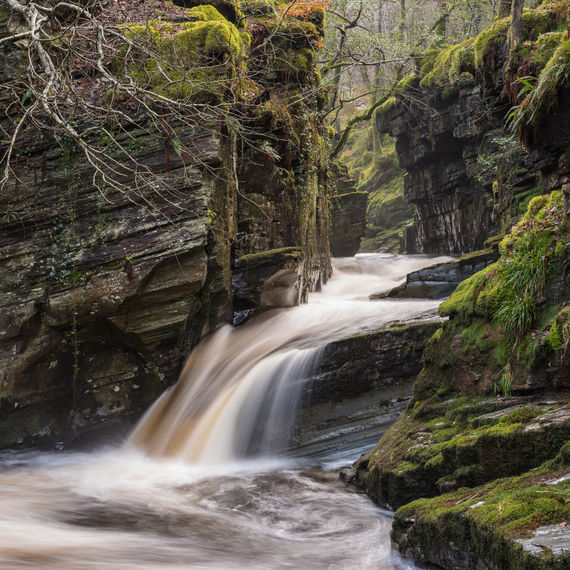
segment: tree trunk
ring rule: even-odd
[[[511,15],[512,17],[510,33],[510,50],[514,49],[522,43],[523,39],[523,24],[522,20],[524,0],[512,0],[512,4]]]
[[[438,37],[437,42],[445,42],[446,37],[446,33],[447,19],[448,18],[446,2],[445,0],[438,0],[438,9],[439,17],[438,21],[434,31],[437,37]]]
[[[374,92],[371,97],[371,105],[375,101],[377,96],[377,92],[380,86],[382,75],[382,64],[374,65],[374,71],[372,88]],[[378,0],[377,21],[376,30],[378,35],[382,34],[383,30],[383,10],[384,0]]]
[[[400,0],[400,12],[399,19],[398,34],[398,38],[401,42],[406,40],[406,0]]]
[[[503,18],[507,16],[511,13],[511,0],[499,0],[498,18]]]

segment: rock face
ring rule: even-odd
[[[165,385],[175,380],[182,356],[222,316],[230,300],[229,283],[205,211],[225,203],[226,185],[231,185],[231,172],[223,157],[228,155],[224,140],[213,131],[186,132],[187,142],[195,148],[195,164],[171,163],[167,171],[166,149],[159,139],[142,139],[139,159],[151,165],[155,174],[171,182],[172,196],[146,196],[153,208],[132,201],[128,195],[109,192],[104,196],[90,182],[91,172],[84,163],[68,165],[61,151],[40,148],[23,163],[18,183],[8,187],[3,196],[2,209],[12,213],[0,221],[0,250],[4,269],[0,300],[2,306],[0,334],[2,445],[52,433],[65,440],[73,428],[80,432],[118,417],[128,419],[138,414],[159,394]]]
[[[336,257],[348,257],[353,255],[359,251],[360,247],[360,242],[365,230],[365,215],[368,196],[367,192],[361,192],[355,191],[353,192],[336,195],[331,199],[331,231],[330,240],[331,254]]]
[[[450,295],[460,283],[475,273],[483,269],[498,259],[499,253],[495,250],[484,250],[471,253],[452,261],[437,264],[408,274],[404,283],[388,291],[378,293],[370,296],[371,300],[390,297],[399,298],[422,298],[441,299]]]
[[[360,248],[361,239],[365,233],[368,192],[356,190],[356,181],[348,176],[346,167],[334,162],[331,167],[331,184],[333,195],[330,201],[330,246],[331,254],[335,257],[347,257],[352,256],[358,252]]]
[[[260,102],[244,120],[253,139],[240,150],[224,125],[174,128],[176,142],[149,128],[134,129],[117,136],[117,143],[127,146],[135,161],[145,166],[155,184],[135,185],[134,178],[123,177],[124,192],[93,183],[93,170],[75,146],[30,132],[17,142],[14,176],[0,196],[0,256],[3,272],[0,288],[0,445],[84,441],[98,430],[130,425],[177,375],[183,361],[197,341],[220,322],[231,321],[243,308],[298,303],[330,275],[325,152],[317,121],[318,99],[312,94],[291,107],[297,118],[282,115],[289,92],[315,91],[316,76],[311,57],[302,76],[285,78],[265,64],[264,75],[254,69]],[[306,56],[319,36],[314,23],[292,21],[283,25],[270,48],[293,58],[300,49]],[[256,29],[255,41],[263,41],[270,29]],[[281,142],[268,151],[267,140]],[[307,28],[307,34],[298,35],[298,25]]]
[[[439,326],[439,321],[424,321],[384,329],[333,342],[324,347],[317,367],[303,390],[304,395],[295,424],[294,444],[293,451],[308,456],[324,456],[332,453],[342,453],[342,445],[347,448],[370,445],[389,427],[402,412],[411,397],[411,385],[421,367],[421,356],[427,340]]]
[[[445,58],[439,67],[431,61],[433,68],[428,78],[423,72],[409,78],[396,95],[378,109],[375,115],[376,131],[396,137],[396,150],[401,165],[407,172],[405,178],[405,197],[415,208],[414,224],[405,230],[405,252],[410,253],[458,254],[481,249],[489,236],[505,232],[523,213],[530,198],[562,187],[570,178],[570,161],[567,130],[559,127],[567,122],[570,101],[567,87],[549,95],[558,104],[540,126],[540,137],[536,136],[530,151],[521,148],[516,137],[503,129],[504,119],[513,103],[508,100],[503,71],[508,53],[497,48],[506,36],[506,28],[499,28],[496,37],[482,35],[474,44],[465,42],[464,59],[471,62],[459,67],[462,74],[451,83]],[[554,7],[551,12],[537,13],[536,20],[549,21],[548,31],[557,29],[564,16],[556,16]],[[534,21],[530,16],[524,30],[529,44],[541,33],[532,27]],[[536,69],[537,64],[531,60],[520,63],[522,69]],[[487,53],[492,62],[485,67]],[[516,78],[512,88],[518,92]],[[437,71],[442,69],[444,74],[438,78]]]

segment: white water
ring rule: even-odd
[[[175,388],[165,393],[145,417],[132,436],[131,442],[154,456],[178,457],[196,464],[214,464],[256,454],[266,455],[286,448],[290,422],[300,395],[301,380],[308,377],[317,360],[322,347],[333,340],[394,322],[418,317],[434,309],[440,302],[429,300],[367,300],[370,294],[393,287],[409,272],[441,259],[427,261],[425,257],[413,257],[369,255],[334,260],[334,277],[321,292],[312,294],[308,304],[263,314],[238,328],[223,326],[194,350]]]
[[[122,569],[190,568],[220,570],[239,568],[266,570],[290,569],[400,569],[416,567],[393,552],[388,538],[390,515],[374,507],[367,498],[351,491],[317,466],[294,460],[231,460],[253,451],[266,456],[286,431],[289,412],[299,394],[289,388],[299,375],[306,375],[317,350],[328,341],[394,321],[413,318],[437,307],[438,301],[367,301],[369,294],[395,286],[406,273],[436,261],[417,257],[367,256],[354,260],[336,260],[335,275],[321,293],[311,295],[309,305],[267,313],[237,329],[222,327],[195,351],[178,386],[156,404],[132,438],[151,452],[149,457],[131,446],[93,454],[8,452],[0,455],[0,568],[69,569],[97,568]],[[265,433],[260,436],[256,427],[259,412],[252,409],[257,402],[276,419],[267,421]],[[188,457],[201,464],[189,464]]]

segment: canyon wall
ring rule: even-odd
[[[540,12],[527,13],[525,17],[525,47],[509,59],[506,20],[498,22],[475,39],[470,39],[458,45],[430,48],[423,55],[417,72],[401,80],[390,97],[374,112],[376,134],[388,133],[396,139],[396,149],[401,167],[405,169],[405,199],[415,207],[414,225],[406,228],[404,250],[409,253],[464,253],[482,248],[489,237],[505,233],[513,222],[518,220],[532,197],[559,188],[568,182],[570,174],[569,139],[568,130],[562,127],[568,120],[570,91],[566,86],[550,95],[554,103],[548,114],[542,118],[540,128],[530,147],[522,148],[517,137],[505,128],[505,118],[513,105],[513,93],[521,89],[516,77],[538,75],[563,35],[564,14],[553,6]]]
[[[0,257],[3,268],[0,295],[0,446],[36,443],[61,446],[91,440],[101,431],[126,429],[176,377],[187,355],[200,338],[222,322],[239,322],[256,308],[300,303],[330,275],[326,181],[326,131],[322,133],[317,119],[320,102],[313,89],[318,82],[313,53],[323,26],[292,18],[273,30],[272,15],[243,7],[247,17],[238,21],[254,46],[263,43],[264,57],[246,62],[255,81],[256,104],[247,106],[241,100],[224,102],[245,106],[239,112],[249,136],[246,143],[219,120],[197,122],[195,127],[173,124],[169,137],[141,115],[137,120],[143,127],[118,130],[111,143],[103,131],[90,143],[113,156],[113,144],[126,149],[152,182],[143,185],[137,168],[122,175],[120,189],[94,183],[94,169],[72,141],[52,138],[47,133],[27,125],[14,150],[13,173],[0,196]],[[17,76],[25,52],[9,41],[2,46],[7,64],[0,78],[4,84]],[[285,57],[304,59],[304,72],[292,74],[278,66]],[[233,24],[214,10],[198,12],[188,17],[211,17],[232,29]],[[13,14],[1,19],[5,34],[13,21]],[[1,104],[7,107],[7,90]]]

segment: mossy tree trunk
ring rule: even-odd
[[[498,17],[499,19],[503,18],[507,16],[511,13],[511,0],[499,0],[498,13]]]
[[[510,45],[511,50],[520,45],[523,39],[523,34],[522,19],[524,0],[512,0],[511,15]]]

